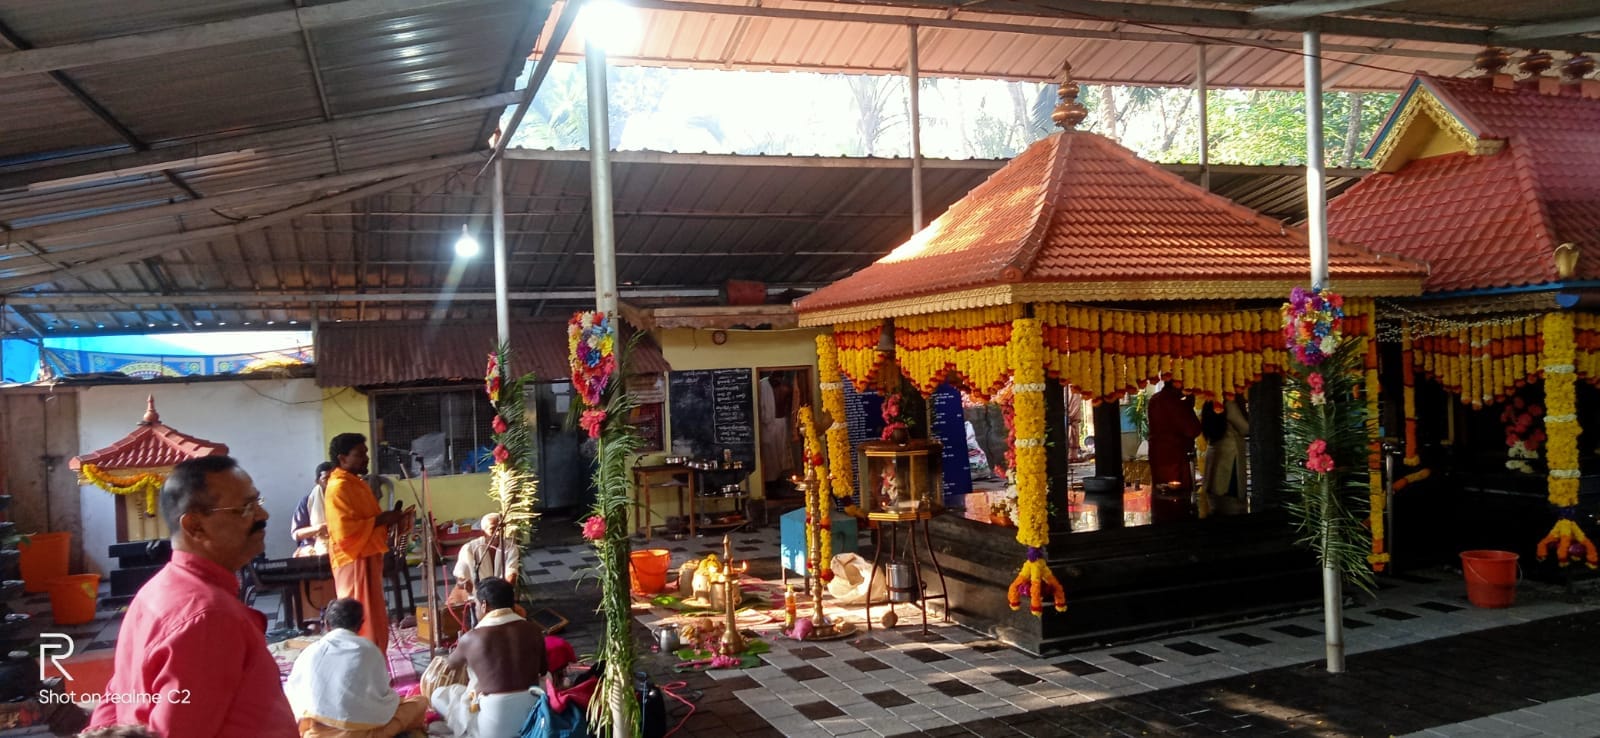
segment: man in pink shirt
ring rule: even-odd
[[[235,572],[263,551],[267,514],[250,476],[229,456],[210,456],[184,462],[174,467],[161,492],[161,508],[172,535],[173,559],[140,590],[128,610],[120,630],[114,658],[114,673],[91,720],[90,729],[131,723],[146,726],[166,738],[297,738],[297,725],[282,688],[277,665],[264,643],[265,616],[239,602]]]

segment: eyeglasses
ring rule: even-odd
[[[254,516],[255,512],[265,510],[260,497],[254,497],[243,506],[221,507],[211,508],[206,511],[209,513],[224,512],[237,512],[240,518],[249,518]]]

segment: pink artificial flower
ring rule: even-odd
[[[1314,472],[1325,473],[1331,472],[1334,468],[1334,461],[1327,451],[1327,446],[1325,440],[1319,439],[1314,441],[1308,446],[1305,466]]]
[[[508,461],[510,453],[503,444],[497,444],[493,451],[493,457],[498,464],[504,464]]]
[[[493,418],[492,425],[492,429],[495,434],[503,434],[507,432],[509,427],[505,420],[498,414]]]
[[[606,530],[606,525],[605,521],[601,516],[592,516],[585,520],[582,526],[582,533],[583,537],[589,540],[599,540],[605,536]]]
[[[599,438],[604,422],[607,416],[605,410],[595,409],[584,410],[580,418],[580,424],[587,432],[590,438]]]
[[[1312,372],[1307,378],[1307,382],[1313,392],[1320,394],[1324,392],[1324,379],[1320,372]]]

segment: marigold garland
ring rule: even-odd
[[[1519,318],[1497,319],[1490,322],[1430,329],[1427,324],[1408,324],[1405,330],[1410,335],[1429,330],[1427,335],[1411,335],[1410,365],[1475,409],[1501,402],[1518,389],[1536,381],[1541,371],[1544,338],[1539,315]]]
[[[1044,356],[1043,337],[1039,321],[1031,318],[1017,318],[1011,326],[1011,357],[1016,459],[1014,473],[1018,492],[1017,511],[1017,540],[1028,548],[1027,559],[1008,591],[1008,602],[1013,609],[1020,608],[1019,596],[1026,595],[1030,600],[1030,611],[1036,616],[1042,614],[1044,595],[1051,594],[1058,612],[1066,609],[1064,589],[1046,565],[1041,549],[1048,541],[1048,517],[1045,448]]]
[[[831,518],[832,503],[828,496],[828,486],[829,472],[822,454],[822,446],[816,430],[813,410],[810,405],[802,405],[798,413],[798,422],[802,437],[805,475],[807,479],[819,481],[820,489],[808,490],[808,494],[822,495],[823,499],[820,505],[820,519],[815,526],[820,532],[820,550],[816,572],[826,584],[834,578],[831,568],[832,551]],[[806,523],[808,528],[813,527],[808,508]],[[808,532],[808,541],[812,538]]]
[[[1567,518],[1559,520],[1549,534],[1536,545],[1536,554],[1538,561],[1543,561],[1548,557],[1550,549],[1555,551],[1559,566],[1564,567],[1569,565],[1572,554],[1582,552],[1581,558],[1590,569],[1600,568],[1600,553],[1574,520]]]
[[[974,394],[983,397],[994,393],[1006,380],[1010,367],[1009,347],[1013,320],[1021,314],[1022,305],[1007,305],[897,318],[895,324],[896,361],[902,374],[925,395],[930,394],[953,373],[959,375],[961,384]]]
[[[1036,616],[1042,615],[1044,598],[1049,595],[1057,612],[1064,612],[1067,608],[1064,588],[1048,567],[1039,548],[1030,546],[1027,553],[1027,560],[1008,588],[1007,595],[1008,604],[1012,610],[1020,610],[1022,597],[1028,598],[1030,612]]]
[[[1555,544],[1558,562],[1566,566],[1574,540],[1584,549],[1586,563],[1593,568],[1597,565],[1595,550],[1575,521],[1579,487],[1578,436],[1581,431],[1576,414],[1576,382],[1574,320],[1571,313],[1551,312],[1543,317],[1543,362],[1545,405],[1548,412],[1545,421],[1547,438],[1548,500],[1559,509],[1559,519],[1538,547],[1539,559],[1545,558],[1546,544]]]
[[[836,350],[836,365],[854,384],[857,391],[867,391],[887,356],[877,349],[885,325],[880,321],[859,321],[834,325],[831,340]]]
[[[79,482],[91,484],[115,495],[120,496],[140,495],[142,498],[144,515],[152,517],[157,514],[157,501],[159,493],[165,481],[165,475],[155,472],[148,472],[127,476],[112,476],[107,474],[95,464],[83,464],[79,471]]]
[[[831,335],[819,335],[816,339],[819,364],[819,376],[824,411],[828,414],[830,423],[825,432],[827,443],[828,482],[833,496],[838,499],[853,500],[855,490],[852,453],[850,445],[843,385],[840,370],[838,349]],[[845,509],[854,517],[860,510],[853,504]]]
[[[1420,465],[1420,446],[1417,433],[1417,418],[1415,388],[1415,370],[1410,323],[1406,323],[1401,325],[1403,401],[1404,429],[1402,460],[1406,466],[1413,467]]]

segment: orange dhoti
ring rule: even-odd
[[[372,641],[387,658],[388,630],[389,623],[383,589],[383,554],[358,559],[349,564],[333,569],[337,593],[340,598],[352,598],[362,603],[365,613],[364,621],[358,633]]]

